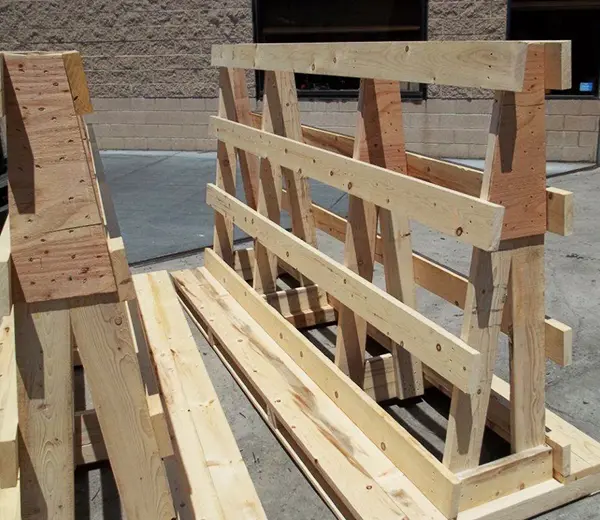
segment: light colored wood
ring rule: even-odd
[[[344,266],[368,281],[372,281],[374,269],[375,238],[377,234],[378,208],[372,203],[350,193],[349,195],[344,252]],[[386,101],[379,98],[379,84],[369,79],[361,79],[353,155],[354,159],[385,167],[385,144],[381,142],[379,104]],[[367,338],[367,321],[342,303],[338,308],[338,326],[336,338],[335,364],[362,388],[365,375],[365,350]]]
[[[460,510],[463,511],[491,501],[500,497],[509,495],[518,491],[546,481],[552,478],[552,450],[546,446],[541,446],[497,460],[458,474],[462,481]]]
[[[481,191],[483,176],[481,171],[467,166],[421,155],[413,152],[407,152],[407,172],[410,176],[472,196],[478,197]],[[564,236],[572,235],[573,201],[573,192],[551,187],[546,187],[546,197],[547,231]],[[302,124],[303,139],[306,144],[325,149],[352,158],[354,137],[309,126]],[[260,128],[261,114],[252,113],[252,125],[256,128]],[[315,218],[319,217],[315,212]]]
[[[3,317],[0,327],[0,489],[10,488],[17,485],[19,468],[18,455],[18,399],[15,348],[14,316],[12,312],[8,315]]]
[[[280,224],[281,212],[282,182],[283,175],[281,167],[277,164],[273,163],[266,157],[262,157],[260,161],[257,211],[277,224]],[[283,108],[283,102],[282,98],[285,78],[273,72],[267,71],[264,77],[264,107],[261,130],[282,135],[286,134],[285,116],[287,112]],[[253,286],[258,292],[269,293],[275,292],[278,273],[277,257],[270,252],[260,241],[255,241],[255,255],[253,269]]]
[[[14,308],[15,341],[19,406],[19,453],[21,496],[21,511],[23,520],[39,518],[41,510],[48,519],[74,520],[73,426],[72,373],[69,311],[61,308],[53,308],[48,304],[33,304],[15,303]]]
[[[108,247],[114,275],[117,286],[117,289],[120,301],[127,301],[135,298],[135,292],[132,281],[124,243],[122,237],[108,238]]]
[[[482,198],[501,204],[506,208],[502,229],[502,239],[511,239],[543,234],[546,230],[546,180],[545,113],[544,66],[544,45],[531,45],[527,53],[527,68],[525,78],[526,91],[522,93],[498,92],[495,99],[488,141],[484,174],[484,179],[490,179],[482,183]]]
[[[600,489],[600,474],[595,474],[565,485],[552,479],[524,490],[463,512],[459,515],[457,520],[525,520],[596,492]]]
[[[277,310],[286,318],[304,311],[311,310],[319,310],[323,308],[329,307],[326,294],[322,293],[316,285],[307,286],[278,291],[263,296],[266,302]]]
[[[0,517],[4,520],[22,520],[20,498],[20,485],[5,489],[0,489]]]
[[[7,215],[7,218],[0,234],[0,318],[10,314],[12,309],[11,282],[11,269],[12,271],[10,255],[11,250],[10,239],[10,216]]]
[[[104,230],[94,194],[93,186],[65,69],[61,55],[12,55],[5,55],[7,74],[6,82],[12,86],[6,93],[8,150],[13,150],[9,164],[9,202],[13,263],[19,283],[15,283],[14,298],[31,302],[116,292]]]
[[[417,253],[413,253],[413,265],[415,276],[415,283],[460,308],[464,309],[468,280],[465,276]],[[571,327],[551,318],[545,318],[545,349],[546,357],[561,366],[568,366],[572,361],[573,336]],[[345,237],[346,220],[319,206],[313,204],[313,211],[318,228],[333,237],[343,241]],[[377,237],[376,242],[375,260],[383,264],[382,245],[381,237]],[[502,323],[502,332],[506,334],[510,332],[511,321],[504,319]],[[285,205],[285,193],[283,200]]]
[[[97,416],[95,410],[75,411],[74,422],[74,461],[77,466],[108,460],[108,455]]]
[[[524,81],[526,54],[532,43],[515,41],[464,41],[440,42],[405,41],[396,42],[256,44],[214,45],[212,51],[212,65],[267,70],[282,70],[307,73],[401,81],[483,88],[511,91],[522,91],[526,88]],[[570,60],[569,46],[564,42],[556,41],[552,45],[559,50],[552,55],[555,60],[563,59]],[[555,69],[560,69],[564,66],[558,63]],[[552,69],[552,77],[556,78],[556,72]],[[548,84],[553,84],[557,81],[553,79]]]
[[[303,174],[371,202],[384,209],[395,209],[395,201],[404,200],[403,208],[409,217],[440,231],[454,236],[459,240],[491,251],[498,246],[504,211],[503,207],[404,175],[296,141],[267,133],[217,117],[211,117],[212,132],[218,139],[261,155],[268,156],[272,161],[292,169],[301,170]]]
[[[229,144],[219,140],[217,144],[216,185],[234,196],[236,192],[236,152],[234,147]],[[215,214],[213,247],[217,253],[232,266],[234,262],[233,243],[233,223],[222,215]],[[235,75],[232,69],[221,68],[219,72],[219,91],[218,112],[219,116],[235,119],[235,107],[234,90]]]
[[[463,341],[421,315],[416,311],[312,247],[249,208],[238,200],[210,183],[207,187],[207,203],[218,212],[223,212],[248,234],[261,240],[271,251],[307,276],[325,290],[398,343],[404,342],[404,348],[465,391],[474,391],[477,387],[481,362],[479,353]]]
[[[392,354],[388,353],[375,357],[369,358],[365,361],[364,392],[378,402],[384,401],[398,397],[396,377],[396,370]]]
[[[152,394],[147,396],[148,406],[150,418],[158,446],[160,455],[163,459],[173,455],[174,453],[167,422],[164,413],[160,394]]]
[[[559,188],[549,187],[546,190],[546,205],[547,231],[563,236],[570,236],[573,232],[573,211],[574,213],[573,193]]]
[[[483,367],[481,371],[477,390],[470,395],[463,392],[456,386],[453,390],[443,460],[445,465],[455,472],[476,467],[479,463],[488,410],[493,373],[496,361],[498,339],[506,297],[511,263],[511,253],[504,251],[490,253],[474,248],[471,261],[471,269],[467,291],[461,338],[468,344],[481,352]]]
[[[215,492],[224,519],[267,519],[239,450],[190,330],[168,273],[163,271],[145,275],[136,275],[135,280],[146,335],[158,367],[160,381],[167,383],[162,389],[170,418],[179,421],[186,418],[193,423],[184,429],[181,424],[173,424],[175,441],[180,451],[180,459],[186,467],[192,493],[202,505],[202,509],[197,509],[196,514],[204,514],[209,518],[219,518],[206,510],[207,494]],[[205,485],[192,474],[203,473],[211,481]],[[197,456],[186,452],[195,441],[199,443]],[[199,471],[204,462],[205,471]]]
[[[302,452],[318,462],[319,471],[350,513],[350,518],[432,518],[439,519],[443,518],[416,488],[365,435],[358,426],[337,407],[314,382],[281,348],[247,312],[206,270],[194,271],[195,283],[184,282],[188,288],[183,295],[201,313],[231,361],[235,364],[236,368],[268,404],[276,420],[287,432]],[[262,308],[270,309],[263,303]]]
[[[458,479],[404,429],[363,392],[300,333],[288,323],[272,308],[261,304],[261,298],[256,292],[247,290],[247,285],[210,250],[205,250],[206,267],[239,303],[318,385],[360,428],[386,455],[425,495],[441,511],[449,517],[455,516],[458,511]],[[180,276],[174,275],[175,280],[182,291],[193,291],[192,279],[180,280]]]
[[[544,74],[544,85],[545,89],[569,90],[572,85],[572,74],[571,59],[572,45],[570,40],[564,41],[554,41],[544,42],[545,67]]]
[[[89,114],[93,113],[93,109],[82,59],[80,53],[76,51],[69,51],[62,54],[64,64],[69,83],[71,93],[76,114],[81,115]]]
[[[126,305],[125,303],[98,303],[82,307],[72,308],[70,312],[73,331],[86,372],[86,376],[90,389],[115,478],[127,518],[133,520],[159,519],[170,520],[174,517],[174,510],[164,468],[150,420],[145,391],[141,377]],[[124,444],[123,439],[130,440]]]

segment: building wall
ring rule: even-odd
[[[252,0],[44,0],[0,0],[0,49],[21,50],[29,49],[46,50],[79,49],[83,54],[96,113],[88,118],[94,124],[100,147],[107,149],[214,150],[217,145],[208,132],[208,117],[217,110],[217,71],[210,66],[210,48],[215,43],[252,42]],[[480,158],[484,156],[491,111],[491,91],[440,86],[429,86],[427,100],[404,102],[407,146],[410,150],[435,156]],[[506,0],[429,0],[428,33],[431,40],[503,39],[506,34]],[[600,100],[549,100],[547,104],[548,158],[552,160],[595,161],[597,148]],[[306,123],[350,134],[354,132],[356,101],[301,101],[302,120]],[[253,74],[248,74],[250,91],[254,94]]]

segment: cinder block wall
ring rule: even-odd
[[[214,43],[237,43],[253,41],[251,0],[79,0],[60,1],[39,0],[0,0],[0,49],[79,49],[84,56],[96,113],[89,117],[103,149],[214,150],[217,145],[208,133],[208,116],[216,111],[217,73],[210,65],[210,49]],[[430,85],[426,101],[404,103],[407,149],[435,156],[483,158],[491,112],[491,91]],[[599,100],[549,100],[547,104],[547,155],[550,160],[596,161],[600,105]],[[428,33],[430,40],[501,39],[506,37],[507,0],[429,0]],[[354,133],[356,101],[337,101],[301,100],[302,122],[350,134]],[[250,91],[254,94],[254,75],[248,74]]]

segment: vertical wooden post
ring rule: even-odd
[[[15,335],[19,404],[19,449],[22,519],[61,520],[74,519],[74,479],[72,370],[69,311],[49,303],[37,304],[16,303],[14,307],[15,319]]]
[[[384,267],[387,291],[414,309],[416,302],[409,221],[399,212],[380,210],[374,205],[350,194],[345,251],[345,264],[368,280],[372,280],[377,219],[379,212],[383,242]],[[359,112],[353,157],[395,171],[406,173],[407,169],[402,114],[400,87],[399,82],[362,79],[359,103]],[[366,339],[366,322],[349,309],[341,305],[339,312],[339,324],[336,353],[336,363],[358,383],[362,385],[364,374],[364,355]],[[401,345],[394,344],[393,351],[396,369],[396,381],[399,398],[409,398],[423,393],[422,371],[420,362],[403,349]]]
[[[70,310],[73,332],[86,373],[103,436],[127,518],[134,520],[171,520],[175,515],[166,475],[150,420],[145,390],[142,381],[127,310],[126,303],[98,303]]]
[[[546,228],[545,177],[544,45],[529,47],[525,76],[525,89],[522,93],[498,92],[494,104],[481,197],[506,207],[500,250],[492,253],[474,250],[466,302],[462,337],[471,346],[482,351],[484,363],[480,388],[476,394],[467,395],[454,388],[443,463],[455,471],[478,466],[489,401],[490,388],[496,356],[497,337],[501,322],[503,304],[510,280],[513,332],[511,352],[511,421],[512,449],[516,452],[543,444],[545,419],[544,382],[545,371],[543,237]]]

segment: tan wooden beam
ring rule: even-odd
[[[0,327],[0,466],[0,489],[10,488],[17,485],[19,469],[18,452],[18,399],[15,346],[14,316],[12,312],[2,318]]]
[[[219,140],[255,153],[267,156],[274,162],[295,170],[302,170],[303,174],[346,192],[354,194],[384,209],[395,209],[396,200],[404,200],[403,208],[409,217],[459,240],[487,250],[494,250],[498,246],[504,210],[502,206],[459,193],[401,174],[296,141],[264,132],[217,117],[211,117],[211,129]]]
[[[287,44],[245,44],[212,46],[212,66],[240,67],[248,69],[279,70],[318,74],[460,86],[512,91],[524,91],[525,60],[528,49],[533,42],[505,41],[474,41],[434,42],[411,41],[407,42],[317,43]],[[564,69],[563,61],[570,62],[570,43],[558,41],[552,43],[554,51],[547,59],[557,63],[554,68],[549,68],[548,88],[568,88],[559,71]]]

